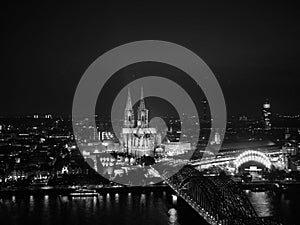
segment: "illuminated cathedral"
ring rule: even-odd
[[[141,95],[139,105],[137,112],[137,120],[135,120],[135,116],[133,108],[131,98],[130,91],[128,88],[128,95],[125,109],[124,114],[124,126],[121,133],[122,139],[122,146],[125,152],[134,156],[138,158],[142,156],[153,156],[154,152],[154,149],[156,145],[157,132],[155,128],[150,128],[148,118],[149,120],[149,111],[146,107],[143,95],[143,88],[141,88]]]

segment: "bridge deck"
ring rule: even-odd
[[[162,177],[165,181],[176,193],[179,196],[183,199],[202,217],[210,224],[215,225],[255,225],[280,224],[280,223],[258,217],[255,211],[247,197],[244,193],[233,181],[226,177],[203,177],[200,172],[191,166],[185,166],[177,173],[169,178],[165,175]]]

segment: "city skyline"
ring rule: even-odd
[[[193,223],[216,225],[291,225],[299,223],[300,191],[300,103],[298,105],[300,76],[299,56],[300,44],[300,9],[295,3],[268,1],[232,2],[199,1],[195,4],[187,2],[101,2],[5,2],[0,9],[1,31],[0,121],[0,221],[4,224],[38,224],[61,225],[69,224],[154,225],[186,225]]]

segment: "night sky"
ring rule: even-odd
[[[60,3],[16,4],[2,5],[0,14],[1,18],[1,39],[0,115],[24,115],[36,113],[71,114],[73,96],[82,74],[95,59],[110,49],[132,41],[151,39],[169,41],[185,46],[199,55],[208,65],[215,74],[223,91],[229,115],[248,114],[246,115],[261,115],[261,105],[266,98],[270,99],[273,113],[290,114],[300,113],[299,95],[300,49],[300,11],[298,6],[282,1],[275,3],[271,1],[257,2],[252,1],[242,5],[235,3],[218,4],[217,2],[193,5],[183,1],[181,5],[171,4],[170,5],[151,2],[121,5],[116,3],[106,4],[98,2],[97,4],[64,4]],[[111,85],[108,93],[103,93],[105,101],[102,106],[109,105],[118,91],[119,86],[128,82],[121,78],[117,86]],[[145,74],[150,73],[145,66],[143,70]],[[138,67],[130,69],[140,72]],[[152,70],[158,71],[159,65]]]

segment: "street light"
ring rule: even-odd
[[[102,145],[105,146],[107,152],[108,143],[106,142],[102,142]]]

